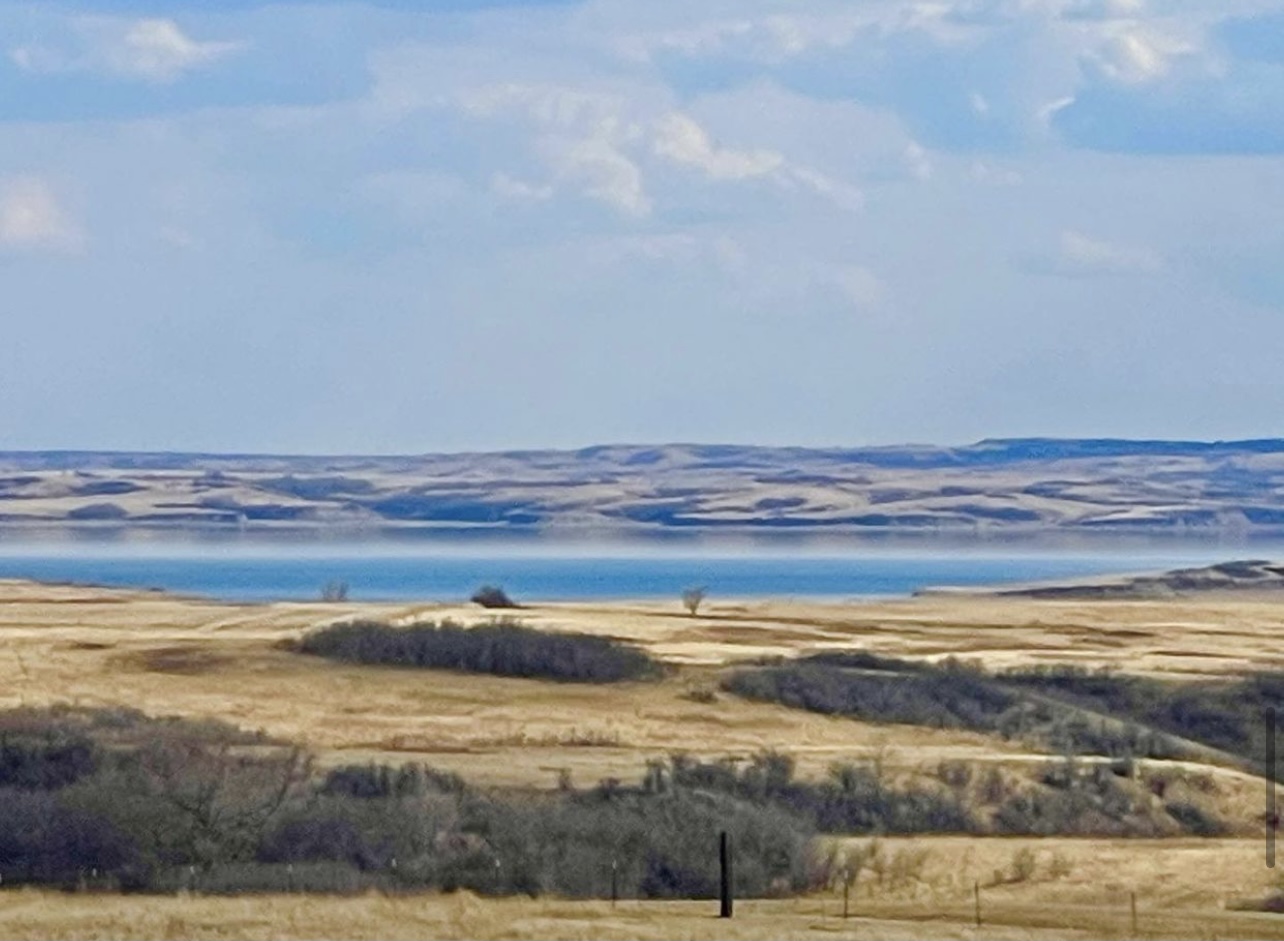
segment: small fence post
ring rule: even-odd
[[[721,873],[720,918],[733,918],[732,865],[730,835],[724,830],[720,835],[720,865]]]
[[[842,916],[845,921],[849,916],[849,902],[850,882],[846,879],[844,879],[843,894],[843,914]]]
[[[612,858],[611,869],[611,902],[612,908],[615,908],[618,900],[618,861]]]
[[[1136,891],[1130,893],[1131,932],[1134,938],[1138,936],[1138,925],[1137,902]]]
[[[981,897],[980,895],[979,881],[974,881],[974,895],[975,923],[977,927],[982,927],[982,922]]]

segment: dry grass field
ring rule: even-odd
[[[564,768],[579,786],[607,777],[639,779],[646,760],[682,749],[703,756],[743,756],[771,747],[795,756],[801,777],[819,777],[833,762],[877,758],[905,775],[934,768],[941,760],[1015,764],[1047,760],[1017,743],[971,732],[870,724],[745,701],[717,690],[719,671],[736,660],[829,647],[861,648],[899,657],[973,657],[991,667],[1065,662],[1195,679],[1279,665],[1284,654],[1284,605],[1240,596],[1158,601],[1058,602],[972,596],[845,604],[765,601],[709,604],[692,618],[676,602],[539,605],[518,612],[529,626],[607,634],[637,642],[676,667],[662,682],[585,685],[341,664],[289,652],[279,644],[317,626],[361,615],[400,622],[449,616],[472,624],[485,616],[476,609],[421,605],[301,604],[233,605],[147,592],[0,582],[0,708],[67,702],[85,706],[127,705],[155,715],[210,716],[308,745],[322,764],[419,761],[482,785],[551,788]],[[605,937],[1129,937],[1131,896],[1137,894],[1140,935],[1158,937],[1284,937],[1284,917],[1232,910],[1237,899],[1259,898],[1274,882],[1258,827],[1263,782],[1228,768],[1208,768],[1218,781],[1225,817],[1237,824],[1236,838],[1148,840],[929,837],[884,839],[883,852],[917,860],[897,875],[861,877],[847,922],[835,893],[783,901],[744,901],[732,922],[719,921],[705,902],[584,902],[444,896],[325,898],[273,896],[235,898],[69,895],[22,890],[0,893],[0,937]],[[983,926],[975,927],[973,885],[982,885]]]
[[[788,900],[740,900],[731,921],[716,918],[716,902],[597,901],[587,902],[529,898],[483,899],[466,892],[392,897],[372,893],[352,898],[285,895],[220,898],[184,895],[159,897],[53,893],[26,889],[0,893],[0,935],[9,938],[416,938],[540,939],[545,938],[662,939],[889,938],[1283,938],[1284,916],[1227,909],[1237,898],[1258,892],[1268,879],[1258,840],[1064,840],[929,838],[884,840],[890,852],[922,851],[927,861],[918,877],[899,885],[863,886],[851,897],[848,919],[842,917],[842,897],[833,892]],[[1035,852],[1035,873],[1025,882],[994,885],[1023,847]],[[981,881],[981,926],[977,928],[973,885]],[[1131,894],[1137,895],[1136,932],[1131,915]]]

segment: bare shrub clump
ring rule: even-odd
[[[447,620],[401,627],[366,621],[332,625],[305,636],[297,645],[299,652],[360,663],[460,671],[571,682],[612,682],[653,678],[661,673],[660,665],[640,648],[602,636],[538,631],[511,620],[500,620],[469,628]]]
[[[487,609],[517,609],[522,607],[507,595],[503,587],[491,585],[482,585],[470,598],[471,602]]]

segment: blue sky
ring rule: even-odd
[[[379,2],[0,2],[0,448],[101,448],[384,453],[656,441],[852,444],[1034,435],[1225,438],[1284,434],[1284,0],[383,0]]]

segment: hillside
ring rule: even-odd
[[[1215,531],[1276,533],[1284,529],[1284,439],[1223,442],[1015,439],[988,440],[964,447],[907,446],[841,449],[698,445],[604,446],[574,451],[533,451],[411,456],[335,457],[100,452],[0,452],[0,528],[36,527],[413,528],[572,532],[759,531],[868,532]]]

